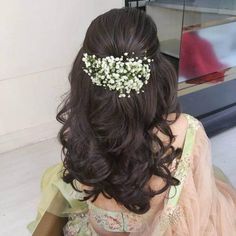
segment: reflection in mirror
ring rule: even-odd
[[[236,40],[236,1],[230,0],[225,1],[217,0],[188,0],[184,1],[172,0],[156,0],[147,2],[146,11],[154,20],[157,25],[161,48],[162,53],[173,63],[179,75],[179,95],[183,110],[193,115],[202,120],[209,135],[211,136],[235,125],[236,107],[236,98],[235,94],[236,86]],[[217,99],[216,94],[222,98],[220,101]],[[217,116],[214,120],[211,115]],[[195,101],[200,101],[194,105]]]

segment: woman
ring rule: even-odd
[[[112,9],[93,20],[87,31],[83,44],[76,58],[69,78],[71,89],[57,116],[58,121],[63,124],[58,136],[61,143],[64,157],[63,162],[46,170],[43,176],[41,186],[43,194],[36,220],[28,226],[34,236],[57,235],[79,236],[84,235],[191,235],[195,236],[210,235],[233,235],[236,231],[236,191],[221,175],[213,173],[209,140],[200,122],[189,115],[180,113],[177,98],[177,77],[172,67],[161,54],[155,25],[152,19],[143,12],[133,9]]]

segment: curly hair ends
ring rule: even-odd
[[[99,16],[93,20],[88,29],[82,46],[74,62],[69,78],[71,89],[60,107],[56,119],[64,125],[58,133],[58,138],[62,145],[64,169],[63,181],[70,183],[78,191],[73,182],[77,180],[84,185],[90,186],[92,190],[85,190],[86,194],[85,200],[95,201],[101,192],[105,197],[114,199],[131,211],[137,214],[143,214],[149,210],[151,198],[166,191],[171,185],[178,185],[179,181],[172,176],[168,167],[174,159],[181,155],[182,149],[175,149],[172,145],[175,138],[169,126],[177,120],[180,113],[177,98],[177,77],[173,68],[160,52],[156,26],[151,17],[136,9],[123,8],[121,9],[113,9]],[[138,56],[145,56],[145,50],[148,57],[154,59],[151,68],[151,76],[147,85],[144,85],[144,92],[139,94],[131,92],[131,98],[119,98],[116,92],[94,85],[89,77],[83,70],[84,65],[82,59],[83,53],[94,54],[99,57],[112,56],[120,56],[126,52],[133,52]],[[148,182],[153,175],[159,176],[164,180],[165,186],[155,191],[148,186]],[[169,143],[164,143],[153,131],[155,127],[168,137]],[[175,121],[167,121],[167,115],[174,112],[176,116]]]

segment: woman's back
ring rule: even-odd
[[[183,148],[185,137],[187,131],[188,125],[188,121],[186,115],[182,114],[178,118],[175,123],[170,126],[173,133],[176,138],[172,145],[176,148]],[[146,214],[137,217],[137,225],[141,225],[140,221],[147,223],[152,221],[158,211],[160,213],[164,206],[164,201],[167,196],[167,192],[165,192],[152,198],[150,210]],[[104,210],[106,215],[106,211],[111,212],[115,211],[116,212],[127,212],[127,210],[113,199],[109,199],[105,197],[101,193],[97,198],[92,204],[99,209]],[[153,175],[150,179],[149,183],[148,183],[153,190],[157,190],[164,185],[163,179],[157,176]],[[111,232],[106,231],[100,226],[96,225],[96,221],[91,218],[91,224],[101,236],[112,235]],[[168,138],[155,128],[153,131],[163,142],[166,142]],[[167,118],[170,121],[175,119],[176,114],[169,114]],[[176,167],[176,162],[174,167],[174,164],[169,168],[172,173]],[[81,189],[91,189],[87,186],[81,185]],[[128,233],[118,234],[119,235],[128,235]],[[132,212],[130,216],[133,216]],[[117,235],[116,231],[114,235]]]
[[[172,124],[170,126],[174,136],[176,136],[176,138],[172,145],[176,148],[183,148],[185,138],[188,126],[188,121],[185,115],[186,114],[181,114],[177,120]],[[114,210],[121,210],[121,208],[118,203],[113,200],[115,199],[109,199],[105,197],[101,194],[99,194],[98,198],[92,203],[97,206],[105,209]],[[155,175],[153,175],[149,182],[151,188],[154,189],[159,189],[161,184],[161,182],[163,182],[162,178],[159,177]],[[156,128],[154,128],[153,131],[164,143],[168,141],[168,137],[163,134]],[[176,116],[176,114],[172,113],[173,114],[169,114],[167,119],[170,120],[174,120]],[[84,189],[90,189],[87,185],[82,185],[83,190]],[[153,203],[156,202],[156,197],[152,198]],[[157,199],[159,199],[159,195],[158,194]]]

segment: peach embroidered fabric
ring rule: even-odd
[[[170,217],[164,225],[164,230],[159,224],[160,218],[156,217],[148,229],[141,234],[130,234],[133,235],[149,235],[154,236],[158,235],[173,236],[197,236],[236,235],[236,191],[219,169],[213,167],[212,164],[211,147],[210,142],[201,123],[199,121],[199,127],[196,129],[193,149],[189,159],[190,167],[186,176],[177,206],[178,206],[174,211],[170,210]],[[165,218],[169,218],[166,215]]]

